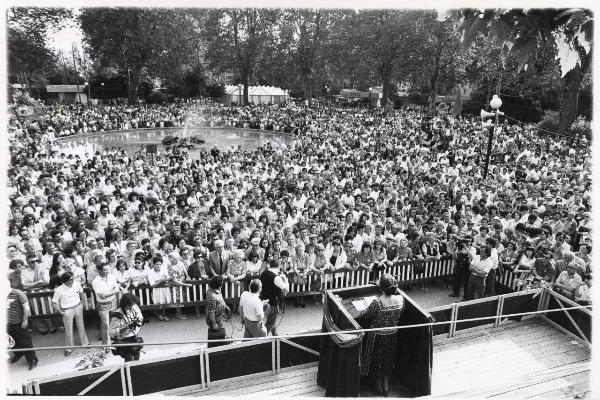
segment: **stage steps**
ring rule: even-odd
[[[278,375],[266,374],[252,375],[231,379],[224,381],[211,382],[209,388],[202,389],[194,388],[183,388],[161,393],[162,394],[172,396],[186,396],[190,397],[201,396],[222,396],[243,397],[270,396],[301,397],[305,396],[310,397],[325,397],[325,389],[316,384],[317,376],[317,367],[316,363],[312,363],[305,366],[286,368],[281,369]]]

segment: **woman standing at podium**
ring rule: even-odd
[[[361,375],[370,377],[375,380],[377,389],[381,388],[386,398],[389,392],[389,377],[393,371],[397,350],[397,328],[366,332],[361,360]],[[379,287],[382,293],[379,297],[372,301],[367,309],[359,317],[362,321],[363,328],[374,328],[393,327],[398,325],[404,306],[404,299],[398,288],[396,280],[392,275],[386,273],[382,275],[379,281]]]

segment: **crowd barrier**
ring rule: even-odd
[[[592,329],[592,313],[591,309],[582,308],[578,309],[566,309],[578,306],[579,304],[548,288],[544,293],[543,301],[544,303],[543,310],[562,310],[562,312],[550,312],[541,317],[558,329],[577,338],[591,349]]]
[[[305,285],[294,284],[290,279],[290,290],[287,297],[309,296],[321,293],[325,289],[332,289],[347,288],[366,285],[371,281],[377,279],[379,275],[373,276],[366,270],[351,271],[342,269],[335,272],[326,272],[322,275],[320,287],[314,287],[313,282],[315,277],[309,274]],[[398,278],[399,282],[404,283],[421,282],[451,276],[453,271],[453,260],[449,257],[428,261],[422,260],[402,261],[386,270]],[[171,287],[171,298],[175,300],[165,306],[171,308],[205,305],[206,301],[206,294],[209,287],[210,280],[200,279],[187,281],[192,287]],[[27,292],[32,312],[32,318],[43,318],[49,316],[57,316],[51,306],[50,302],[54,291],[47,289]],[[158,308],[162,306],[152,302],[152,288],[148,285],[140,285],[129,290],[139,298],[141,310],[149,310]],[[225,281],[221,292],[225,300],[230,303],[235,303],[241,295],[241,286],[235,282]],[[86,296],[83,306],[85,311],[95,310],[95,298],[91,289],[85,288]],[[248,281],[259,276],[255,275],[247,277]]]
[[[316,365],[319,358],[321,335],[283,338],[279,337],[264,341],[249,341],[208,348],[181,354],[129,362],[120,365],[103,367],[51,377],[30,380],[23,385],[23,394],[54,395],[102,394],[107,395],[141,395],[159,392],[168,394],[208,388],[216,382],[235,382],[238,377],[277,374],[281,369],[301,366]],[[525,318],[542,318],[560,330],[590,345],[591,311],[586,309],[564,310],[578,305],[546,287],[451,304],[426,310],[435,318],[436,324],[446,320],[447,324],[432,325],[434,335],[447,335],[451,338],[458,331],[478,326],[489,325],[497,328],[504,320],[524,318],[512,314],[538,312]],[[460,321],[471,318],[486,318],[473,321]],[[558,309],[563,311],[538,313]]]
[[[451,257],[445,257],[440,259],[401,261],[385,271],[397,277],[399,284],[405,284],[431,281],[442,278],[451,278],[453,273],[454,261]],[[374,276],[367,270],[360,270],[352,271],[343,269],[335,272],[326,272],[322,275],[320,287],[314,287],[313,282],[315,277],[309,274],[305,285],[294,284],[290,278],[290,290],[287,297],[310,296],[321,293],[324,289],[338,289],[362,286],[378,278],[381,272]],[[192,287],[171,287],[171,298],[175,300],[165,306],[169,308],[200,306],[206,304],[206,294],[209,287],[209,280],[188,280]],[[50,303],[54,290],[44,289],[27,292],[32,312],[32,318],[42,318],[50,316],[58,316],[52,308]],[[518,281],[515,274],[511,271],[506,271],[502,274],[496,274],[497,287],[501,293],[519,292],[525,288],[517,285]],[[139,298],[141,310],[153,310],[162,306],[152,302],[152,288],[148,285],[142,285],[129,290]],[[241,295],[241,288],[239,284],[225,281],[223,285],[222,294],[227,303],[236,303]],[[83,306],[85,312],[92,312],[95,308],[95,297],[91,289],[85,288],[86,296]],[[256,274],[247,278],[247,280],[258,277]]]
[[[283,368],[289,368],[301,365],[316,364],[319,358],[320,336],[277,338],[266,341],[249,341],[193,351],[181,354],[124,363],[119,365],[102,367],[51,377],[30,380],[23,385],[23,395],[61,395],[65,396],[86,395],[102,395],[123,396],[142,395],[159,392],[170,394],[183,390],[206,389],[216,382],[223,383],[243,376],[277,374]]]

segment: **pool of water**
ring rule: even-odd
[[[131,154],[139,150],[142,145],[151,144],[156,144],[160,153],[165,150],[162,141],[165,136],[172,135],[180,138],[198,136],[205,140],[204,144],[194,146],[189,152],[193,159],[203,149],[207,150],[216,145],[220,150],[226,150],[239,145],[244,150],[251,151],[270,143],[273,148],[286,148],[293,140],[292,136],[285,134],[230,128],[232,129],[220,128],[189,128],[187,129],[149,129],[101,133],[62,139],[59,144],[62,151],[66,153],[78,154],[82,157],[85,153],[93,154],[97,151],[101,152],[112,147],[119,147]]]

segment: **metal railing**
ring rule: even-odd
[[[63,395],[74,394],[91,394],[110,384],[113,391],[122,391],[122,395],[137,395],[160,391],[166,394],[175,394],[179,391],[205,390],[216,382],[227,382],[243,376],[253,376],[277,374],[282,370],[282,347],[287,345],[286,352],[295,352],[293,357],[288,354],[286,364],[291,366],[306,365],[316,362],[320,352],[299,341],[302,337],[316,340],[322,333],[311,332],[283,337],[264,338],[235,343],[216,347],[200,349],[185,353],[129,362],[122,365],[108,366],[51,377],[30,380],[23,385],[23,394],[54,394],[60,390],[73,391],[73,378],[87,377],[87,386],[80,388],[74,393],[62,393]],[[426,310],[435,317],[446,313],[450,316],[442,321],[429,323],[434,326],[443,326],[448,328],[434,333],[434,335],[446,334],[451,338],[460,330],[483,325],[492,325],[497,328],[506,318],[540,317],[548,321],[557,328],[573,337],[581,336],[564,328],[561,323],[552,322],[545,313],[562,314],[561,310],[548,310],[548,299],[555,298],[564,304],[578,305],[547,288],[539,288],[452,304]],[[156,373],[177,375],[183,373],[183,369],[192,370],[184,379],[162,379],[153,381],[158,390],[150,389],[141,378],[151,379]],[[253,370],[248,372],[248,364],[244,360],[249,357],[254,360]],[[591,319],[591,311],[584,309],[576,310]],[[308,355],[304,360],[298,361],[297,353]],[[121,385],[114,386],[119,372]],[[223,363],[223,359],[234,359],[235,363]],[[573,310],[561,306],[564,312]],[[315,347],[317,342],[313,341],[311,347]],[[578,329],[583,336],[585,342],[585,334]],[[113,382],[107,382],[112,376]],[[232,368],[240,363],[239,368]],[[143,368],[151,368],[144,372]],[[262,357],[255,358],[260,353]]]
[[[317,359],[310,362],[297,364],[293,366],[315,364],[320,352],[293,342],[293,338],[286,339],[277,337],[266,341],[249,341],[202,349],[178,354],[128,362],[118,365],[106,366],[54,376],[29,380],[22,386],[23,394],[30,395],[86,395],[97,394],[93,390],[102,391],[109,387],[119,395],[128,396],[149,394],[148,382],[142,380],[140,375],[150,380],[154,370],[163,370],[169,363],[174,368],[171,372],[183,372],[183,368],[190,370],[190,360],[197,368],[185,379],[186,386],[180,386],[181,379],[165,379],[153,383],[162,386],[161,392],[165,394],[177,394],[174,392],[206,389],[216,382],[226,382],[247,375],[257,376],[278,374],[282,368],[282,342],[297,353],[304,352]],[[248,357],[253,357],[264,350],[260,346],[269,348],[269,360],[264,360],[253,363],[252,368],[260,372],[247,374],[239,371],[247,371],[248,364],[236,372],[224,367],[217,357],[229,357],[235,355],[238,359],[243,352]],[[77,377],[87,382],[76,389],[72,384]],[[108,382],[108,378],[116,379],[119,373],[120,386],[115,386],[115,382]],[[149,374],[144,373],[144,369],[151,371]],[[60,390],[68,391],[60,394]]]

